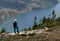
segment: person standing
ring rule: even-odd
[[[13,28],[14,26],[14,30],[15,34],[17,31],[19,34],[19,28],[18,30],[17,22],[16,21],[18,20],[14,19]]]

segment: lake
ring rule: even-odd
[[[34,20],[34,16],[37,16],[37,24],[41,23],[40,22],[40,18],[41,20],[44,16],[48,17],[49,15],[50,14],[51,14],[55,6],[51,6],[53,7],[50,7],[42,9],[37,9],[30,12],[24,13],[25,14],[20,14],[18,15],[8,19],[3,22],[0,26],[0,31],[3,27],[6,28],[7,32],[13,32],[14,31],[13,26],[13,22],[15,21],[13,21],[15,17],[17,20],[18,26],[20,31],[24,29],[25,28],[32,27],[33,25]]]

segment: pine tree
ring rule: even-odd
[[[53,9],[52,16],[52,20],[55,20],[56,16],[55,11]]]
[[[46,21],[46,17],[44,16],[42,20],[42,23],[45,23]]]
[[[36,21],[37,17],[35,15],[34,20],[33,30],[34,29],[36,29],[37,25]]]

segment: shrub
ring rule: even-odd
[[[6,33],[6,29],[4,28],[2,28],[1,33]]]

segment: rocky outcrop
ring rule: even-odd
[[[32,33],[29,33],[33,31],[30,31],[27,32],[31,35],[28,35],[26,37],[25,34],[24,33],[26,33],[24,30],[23,33],[22,32],[21,31],[20,35],[19,34],[11,33],[9,33],[9,35],[5,33],[2,33],[2,35],[0,35],[0,41],[60,41],[60,29],[52,29],[52,31],[47,31],[43,30],[45,31],[42,30],[44,29],[39,29],[41,30],[35,30],[34,32],[38,32],[40,33],[39,34],[36,34],[32,35],[30,34]],[[44,31],[42,32],[41,34],[40,31]],[[22,35],[21,35],[22,33],[25,35]]]

